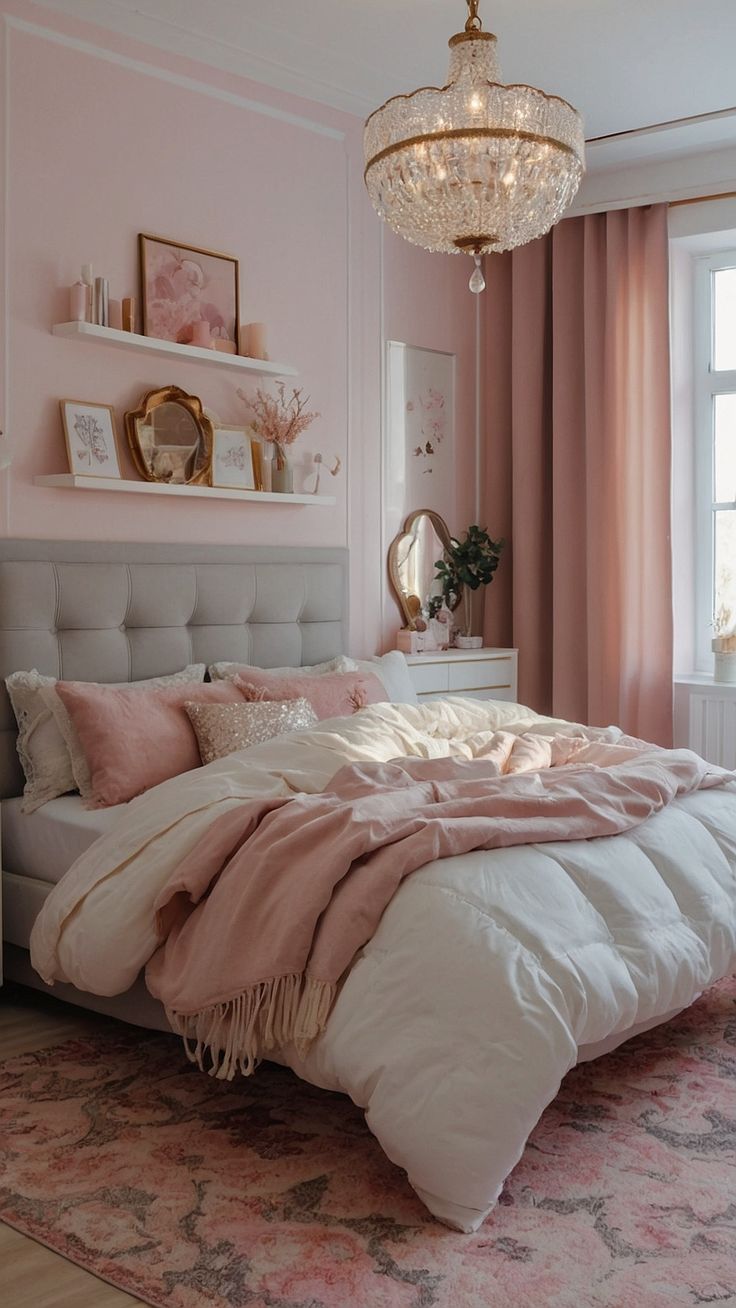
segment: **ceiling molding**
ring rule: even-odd
[[[381,71],[376,63],[376,40],[371,43],[371,55],[365,55],[358,40],[350,39],[361,24],[351,26],[345,17],[334,34],[324,27],[325,4],[321,5],[322,26],[304,21],[297,23],[278,22],[261,0],[210,0],[209,5],[174,3],[169,0],[36,0],[47,9],[96,26],[162,51],[197,61],[228,73],[363,119],[387,97],[377,83],[387,80],[390,57]],[[587,145],[588,175],[703,151],[722,150],[736,144],[736,106],[593,137]],[[641,103],[675,106],[683,102],[672,95],[672,80],[679,66],[675,58],[669,79],[662,73],[667,94]],[[404,34],[408,11],[406,2],[396,5],[398,32]],[[715,92],[706,84],[694,104]],[[512,26],[503,40],[511,47],[515,30]],[[615,119],[627,118],[621,102]],[[724,30],[722,47],[728,51],[727,34]],[[436,19],[437,0],[430,8]],[[711,4],[723,4],[725,0],[707,0]],[[376,83],[376,95],[367,93]]]
[[[736,106],[724,109],[599,137],[586,142],[586,156],[589,173],[595,173],[655,159],[661,160],[682,157],[700,150],[707,151],[726,149],[736,145]]]
[[[337,110],[364,118],[377,106],[370,98],[359,95],[350,85],[320,77],[307,71],[308,58],[299,59],[300,68],[255,53],[238,44],[220,39],[209,32],[198,30],[130,8],[116,0],[94,0],[94,14],[89,0],[37,0],[43,7],[66,14],[167,52],[204,63],[225,72],[250,79],[282,92],[311,100]],[[310,47],[304,46],[306,56]]]
[[[13,15],[4,15],[4,24],[7,29],[15,30],[94,57],[148,77],[152,77],[209,97],[291,125],[330,139],[341,142],[345,140],[345,133],[340,129],[252,98],[246,97],[213,85],[122,54],[51,28],[28,22]]]
[[[651,159],[587,174],[568,213],[572,216],[640,205],[720,196],[727,197],[733,190],[736,177],[736,143],[727,149],[708,151],[697,150],[689,154],[678,153],[675,157]]]

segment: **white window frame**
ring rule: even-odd
[[[712,672],[713,660],[711,647],[715,584],[714,570],[715,514],[718,509],[736,509],[736,501],[720,503],[713,500],[715,482],[714,451],[714,398],[720,394],[736,393],[736,370],[714,370],[714,325],[713,302],[714,272],[736,267],[736,248],[695,258],[694,315],[695,497],[695,531],[696,549],[695,572],[695,655],[697,671]]]

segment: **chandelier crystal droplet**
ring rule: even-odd
[[[481,255],[477,252],[474,256],[475,268],[469,280],[469,290],[475,294],[479,294],[485,289],[486,284],[482,269]]]
[[[401,237],[432,252],[466,253],[476,258],[469,289],[479,294],[485,284],[479,256],[511,249],[542,236],[561,218],[577,192],[584,170],[584,131],[581,116],[567,101],[526,85],[502,85],[496,54],[496,36],[483,31],[476,0],[466,0],[469,12],[464,31],[451,38],[448,84],[441,88],[426,87],[406,95],[396,95],[368,118],[365,128],[365,182],[373,204],[380,217]]]

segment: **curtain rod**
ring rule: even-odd
[[[726,192],[686,198],[668,202],[668,207],[676,207],[696,204],[728,199],[736,199],[736,191]]]

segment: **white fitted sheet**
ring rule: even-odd
[[[50,801],[32,814],[22,814],[20,798],[4,799],[0,805],[2,824],[2,866],[5,871],[53,884],[57,883],[77,858],[102,835],[108,832],[128,805],[120,805],[105,809],[86,810],[80,795],[66,795]]]

